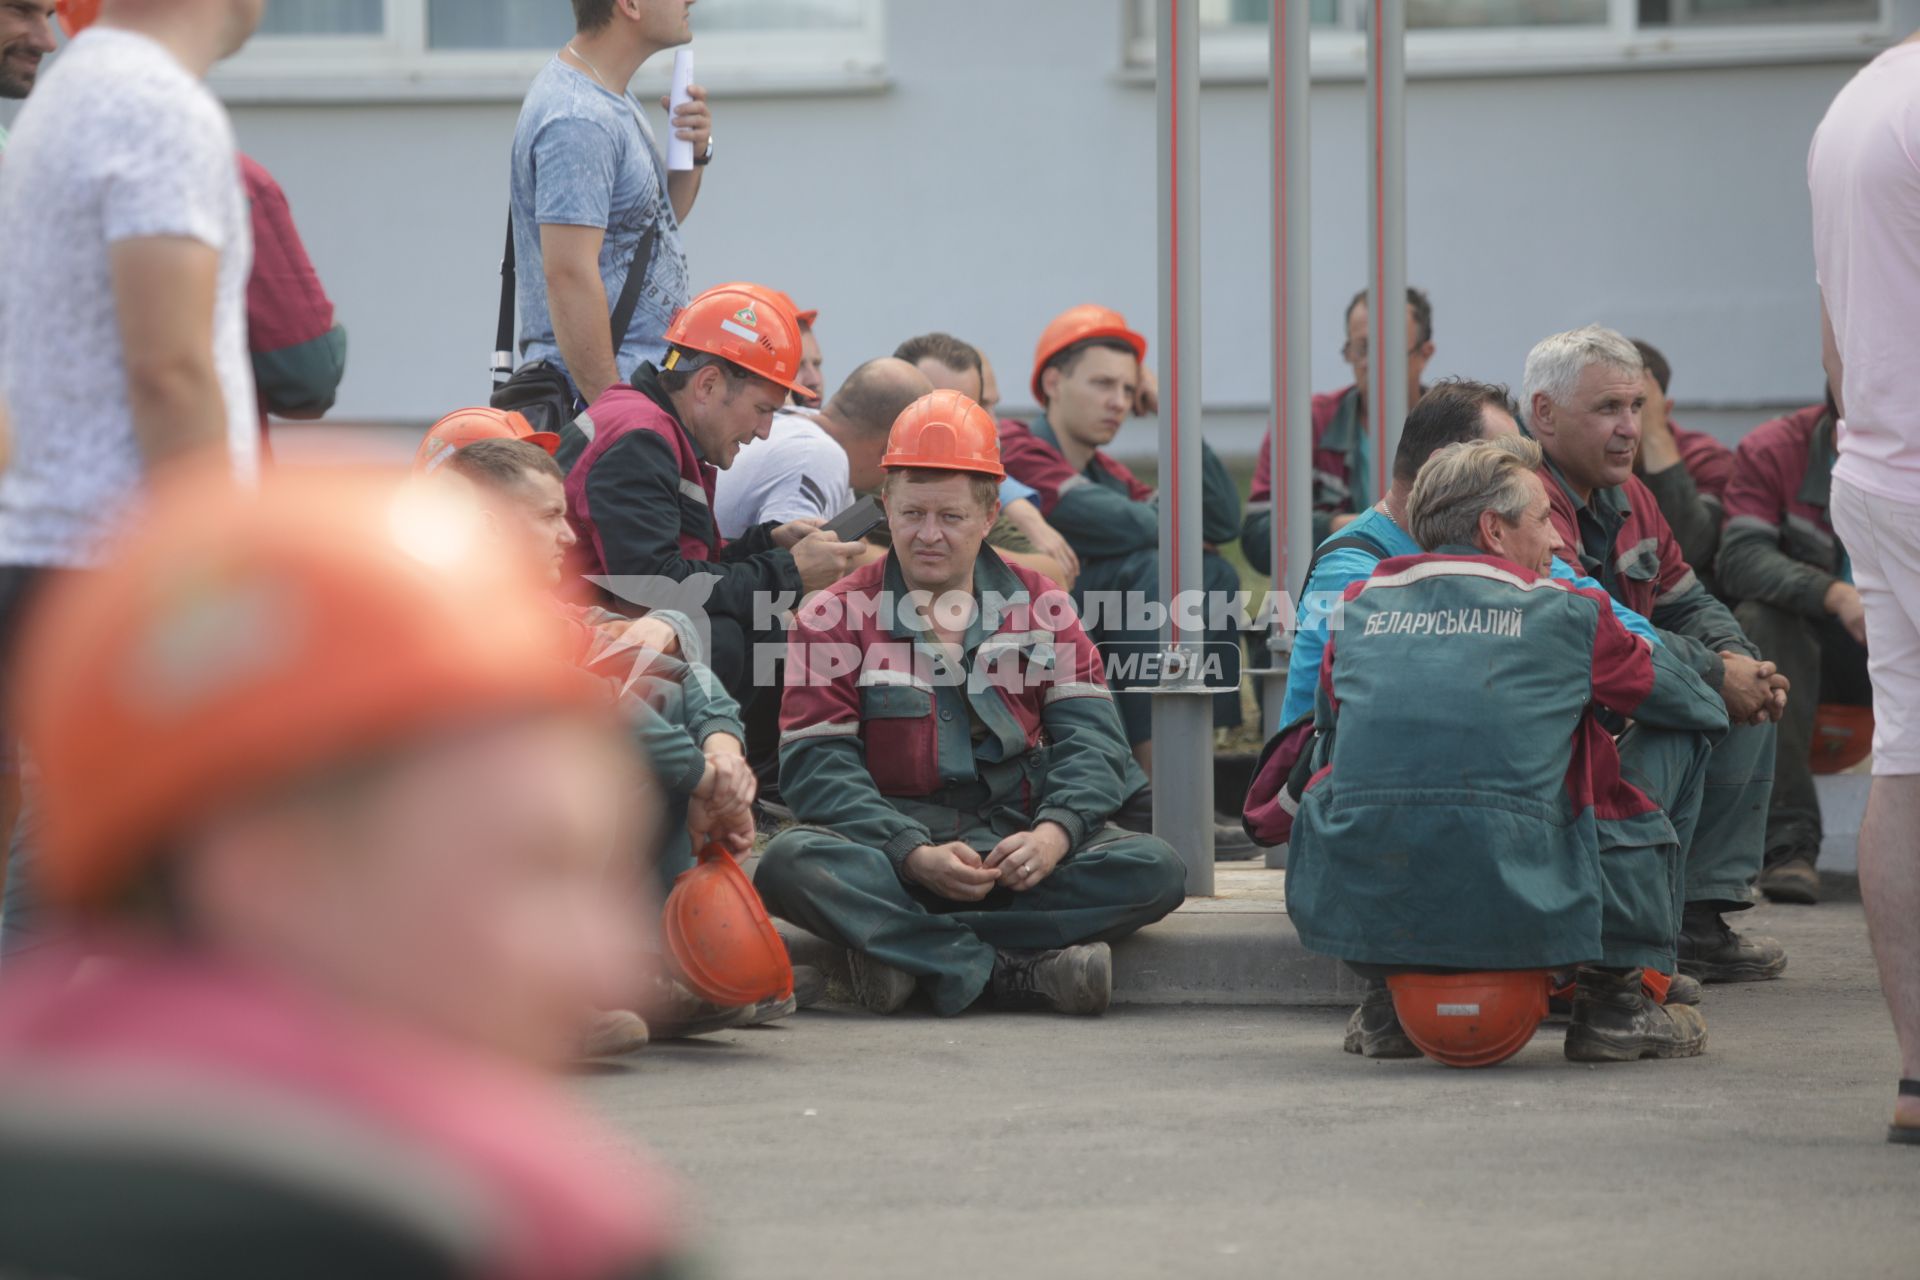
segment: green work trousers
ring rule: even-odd
[[[754,881],[770,912],[835,944],[860,951],[917,977],[939,1015],[952,1017],[974,1003],[987,988],[998,948],[1043,950],[1123,937],[1171,912],[1184,899],[1184,866],[1171,847],[1157,838],[1106,825],[1081,842],[1039,886],[1020,892],[997,888],[979,902],[955,902],[903,882],[884,853],[822,828],[800,826],[781,831],[765,848]],[[1000,838],[971,815],[955,813],[950,824],[932,825],[936,840],[958,838],[985,854]],[[943,828],[963,827],[958,837],[944,835]]]

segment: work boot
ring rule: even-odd
[[[1639,969],[1619,972],[1583,966],[1578,973],[1572,1014],[1564,1048],[1565,1057],[1575,1062],[1620,1062],[1651,1058],[1695,1057],[1705,1050],[1707,1039],[1705,1019],[1696,1007],[1682,1004],[1657,1005],[1643,989]]]
[[[644,1049],[651,1039],[647,1022],[631,1011],[617,1010],[598,1014],[585,1033],[578,1051],[578,1060],[585,1061],[623,1056]]]
[[[850,949],[844,953],[844,967],[825,978],[825,998],[836,1003],[855,1004],[874,1014],[890,1015],[899,1011],[911,997],[917,985],[913,976],[866,953]]]
[[[761,1006],[723,1006],[704,1000],[676,979],[663,979],[664,988],[653,1008],[657,1010],[653,1027],[654,1038],[663,1040],[694,1037],[743,1025]]]
[[[1377,986],[1370,985],[1360,1005],[1356,1008],[1347,1025],[1343,1047],[1346,1052],[1372,1059],[1409,1059],[1423,1056],[1403,1031],[1388,987],[1383,981]]]
[[[827,994],[827,978],[820,968],[809,965],[794,965],[793,969],[794,981],[793,996],[797,1009],[808,1009],[823,1002]]]
[[[1013,1010],[1046,1010],[1075,1015],[1098,1015],[1105,1011],[1110,1003],[1112,984],[1111,952],[1108,944],[1101,942],[1041,952],[1001,950],[997,953],[989,984],[989,994],[996,1007]]]
[[[1697,1008],[1703,1001],[1703,986],[1698,980],[1683,973],[1676,973],[1670,978],[1669,986],[1664,1002],[1669,1005],[1684,1005]]]
[[[1766,867],[1761,873],[1757,882],[1759,890],[1772,902],[1811,905],[1818,904],[1820,885],[1818,873],[1811,858],[1802,855],[1783,859]]]
[[[1780,976],[1787,964],[1787,956],[1781,944],[1771,937],[1737,934],[1712,906],[1689,904],[1685,907],[1678,943],[1678,970],[1705,983],[1760,982]]]
[[[1262,854],[1262,848],[1248,836],[1242,825],[1236,822],[1215,821],[1214,826],[1215,861],[1245,861],[1254,859]]]

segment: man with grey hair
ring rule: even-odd
[[[1756,981],[1777,977],[1787,965],[1785,951],[1774,939],[1737,934],[1723,916],[1750,907],[1750,887],[1761,866],[1775,747],[1775,724],[1784,710],[1789,682],[1759,654],[1729,609],[1706,590],[1688,564],[1654,496],[1632,472],[1645,398],[1642,355],[1630,341],[1612,329],[1591,325],[1543,339],[1528,355],[1522,384],[1529,431],[1545,453],[1546,484],[1558,536],[1579,558],[1579,565],[1615,598],[1653,621],[1668,649],[1685,661],[1722,698],[1732,729],[1713,752],[1697,827],[1686,847],[1683,911],[1679,942],[1680,970],[1707,982]],[[1663,779],[1642,777],[1635,780],[1655,793],[1665,790]]]
[[[1293,830],[1287,885],[1288,908],[1306,945],[1346,961],[1373,984],[1361,1013],[1395,1018],[1384,978],[1393,973],[1575,969],[1573,1012],[1563,1052],[1574,1061],[1603,1062],[1694,1056],[1706,1047],[1705,1019],[1668,981],[1675,967],[1677,869],[1687,806],[1698,805],[1713,737],[1727,727],[1722,702],[1679,655],[1627,632],[1603,591],[1574,587],[1547,575],[1560,542],[1534,442],[1508,436],[1447,445],[1422,468],[1409,498],[1409,519],[1425,553],[1385,560],[1369,580],[1348,588],[1344,628],[1329,641],[1316,703],[1316,737]],[[1661,759],[1675,785],[1669,796],[1649,795],[1622,766],[1627,750]],[[1621,748],[1599,721],[1600,707],[1636,722]]]

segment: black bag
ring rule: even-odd
[[[503,260],[501,299],[492,369],[495,384],[489,403],[493,408],[522,413],[535,430],[558,434],[575,419],[575,392],[563,371],[551,361],[539,360],[514,368],[517,271],[513,222],[510,212]],[[657,233],[657,223],[646,230],[639,240],[620,296],[609,320],[615,358],[637,309],[639,294],[652,259]]]

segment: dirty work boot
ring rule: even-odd
[[[1698,980],[1683,973],[1675,973],[1670,979],[1668,991],[1664,1003],[1670,1005],[1684,1005],[1697,1008],[1703,1001],[1703,986]]]
[[[828,982],[826,977],[820,968],[809,965],[794,965],[793,969],[794,981],[793,996],[797,1009],[807,1009],[819,1004],[826,998]]]
[[[1572,1014],[1564,1049],[1565,1057],[1576,1062],[1621,1062],[1649,1058],[1695,1057],[1705,1050],[1707,1039],[1706,1021],[1697,1008],[1682,1004],[1656,1005],[1642,988],[1640,970],[1618,972],[1583,966],[1578,973]]]
[[[644,1020],[631,1011],[617,1010],[599,1013],[585,1032],[577,1054],[578,1060],[585,1061],[622,1056],[645,1049],[650,1039],[649,1027]]]
[[[1372,1059],[1409,1059],[1423,1056],[1403,1031],[1388,987],[1382,981],[1377,985],[1370,984],[1361,1004],[1356,1008],[1347,1025],[1343,1047],[1346,1052]]]
[[[1768,865],[1760,874],[1756,885],[1771,902],[1810,905],[1818,904],[1820,887],[1819,876],[1812,860],[1805,856],[1793,856]]]
[[[1780,976],[1788,962],[1783,947],[1771,937],[1739,934],[1726,924],[1719,910],[1708,904],[1687,904],[1684,909],[1681,930],[1678,940],[1678,969],[1704,983],[1761,982]]]
[[[844,964],[825,977],[824,999],[836,1003],[855,1004],[874,1014],[889,1015],[898,1012],[912,996],[917,984],[913,976],[863,952],[849,949],[844,954]],[[800,988],[796,972],[796,994]]]
[[[1109,1006],[1112,986],[1111,952],[1108,944],[1101,942],[1042,952],[1001,950],[997,954],[987,993],[998,1008],[1016,1010],[1046,1010],[1075,1015],[1099,1015]]]
[[[665,977],[660,996],[651,1008],[657,1010],[653,1026],[654,1038],[662,1040],[693,1037],[744,1025],[760,1006],[721,1006],[705,1000],[677,980]]]

